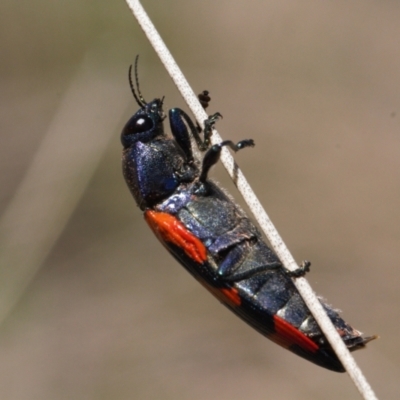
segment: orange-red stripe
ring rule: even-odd
[[[222,288],[214,287],[210,285],[204,281],[200,281],[206,289],[211,293],[220,301],[223,303],[228,305],[234,308],[240,306],[242,301],[240,296],[239,293],[238,289],[231,287],[233,288]]]
[[[241,299],[238,290],[235,288],[222,288],[224,289],[220,289],[220,291],[223,295],[225,297],[225,301],[229,304],[233,305],[234,306],[240,306],[241,304]]]
[[[314,353],[319,349],[318,345],[305,335],[296,328],[291,325],[279,316],[275,315],[273,318],[274,322],[275,333],[271,335],[268,335],[268,338],[280,345],[286,348],[288,348],[293,345],[297,345],[303,349],[310,352]]]
[[[158,212],[151,210],[145,211],[145,220],[156,235],[160,240],[174,244],[180,248],[193,260],[201,264],[207,260],[207,251],[203,243],[199,239],[186,229],[186,228],[177,218],[170,214],[162,212]]]

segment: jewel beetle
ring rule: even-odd
[[[210,144],[211,128],[221,115],[217,113],[207,118],[203,133],[183,110],[175,108],[168,111],[172,138],[164,132],[163,98],[146,102],[140,91],[136,57],[135,68],[136,91],[132,78],[132,65],[129,70],[129,80],[132,93],[140,109],[128,120],[122,131],[121,138],[123,149],[122,161],[124,178],[138,206],[144,213],[145,220],[162,244],[177,261],[229,309],[262,334],[279,345],[316,364],[333,371],[344,372],[344,368],[327,341],[291,280],[308,272],[310,262],[304,262],[295,272],[288,272],[265,242],[260,232],[244,212],[220,186],[208,178],[210,168],[218,162],[222,147],[228,147],[235,152],[254,145],[253,140],[244,140],[237,143],[227,140],[215,145]],[[320,300],[329,317],[350,351],[362,348],[375,336],[364,337],[341,318],[335,309]],[[201,162],[196,159],[192,146],[192,141],[205,153]],[[205,90],[200,96],[203,106],[207,106],[210,98]]]

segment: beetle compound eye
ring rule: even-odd
[[[147,116],[135,116],[130,119],[125,127],[123,132],[123,136],[126,136],[139,134],[147,132],[153,129],[154,127],[154,121],[150,118]]]
[[[134,132],[136,133],[140,133],[145,132],[149,130],[154,127],[153,121],[149,118],[145,117],[141,117],[135,121],[134,126]]]

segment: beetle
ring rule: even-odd
[[[140,108],[128,121],[122,131],[121,140],[123,147],[122,165],[124,178],[138,206],[144,213],[145,220],[162,244],[177,261],[229,309],[262,334],[284,348],[318,365],[333,371],[344,372],[343,367],[298,292],[292,280],[305,274],[309,269],[310,263],[306,261],[293,272],[287,271],[274,253],[268,246],[257,228],[244,212],[220,186],[208,178],[210,168],[218,162],[222,147],[228,147],[235,152],[255,144],[250,138],[234,144],[230,139],[214,145],[209,144],[212,127],[221,115],[217,113],[207,118],[203,133],[183,110],[175,108],[168,111],[172,138],[164,132],[163,98],[146,102],[140,91],[136,57],[135,66],[136,91],[132,78],[132,65],[129,70],[129,80],[132,93]],[[323,307],[350,351],[362,348],[375,336],[363,337],[361,333],[347,324],[331,306],[320,300]],[[201,162],[196,159],[192,146],[192,138],[200,150],[206,152]],[[210,100],[208,92],[204,91],[200,96],[203,106],[207,106]]]

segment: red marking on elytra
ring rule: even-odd
[[[180,248],[193,260],[201,264],[207,260],[207,251],[204,245],[197,237],[187,230],[187,229],[177,218],[170,214],[162,212],[158,212],[151,210],[147,210],[144,215],[147,223],[159,239],[163,242],[163,241],[174,244]]]
[[[231,305],[238,306],[242,305],[241,304],[241,299],[238,290],[235,288],[223,288],[219,290],[223,295],[228,303],[231,303]]]
[[[274,323],[275,333],[271,335],[268,335],[268,338],[285,348],[288,348],[293,345],[297,345],[303,349],[310,352],[314,353],[319,349],[318,345],[305,335],[296,328],[277,315],[273,315]]]
[[[237,288],[221,288],[212,286],[204,281],[201,281],[202,285],[220,301],[223,303],[228,305],[234,308],[240,306],[242,301]]]

